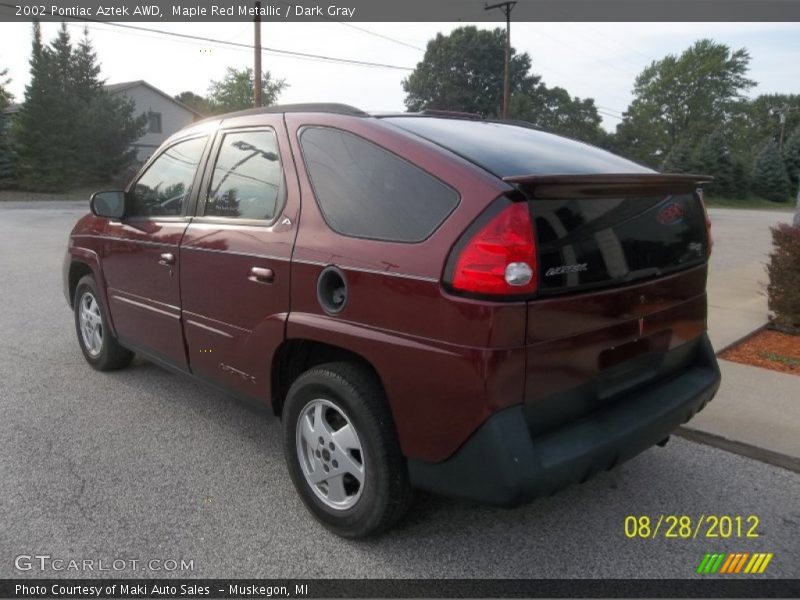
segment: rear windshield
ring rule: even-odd
[[[587,144],[527,127],[512,124],[461,119],[408,116],[395,117],[384,117],[383,120],[444,147],[500,177],[528,174],[611,173],[647,173],[653,171],[638,164]]]
[[[704,213],[698,199],[693,193],[666,196],[615,198],[536,200],[529,203],[535,228],[538,245],[540,280],[539,292],[543,294],[563,292],[622,284],[663,275],[701,263],[707,254]]]

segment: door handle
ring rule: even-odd
[[[162,253],[159,258],[158,264],[164,266],[173,266],[175,263],[175,258],[174,254],[170,253]]]
[[[252,267],[249,272],[248,280],[255,282],[262,283],[266,283],[271,284],[274,280],[274,273],[272,269],[268,268],[256,267]]]

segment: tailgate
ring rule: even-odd
[[[703,205],[695,190],[702,177],[649,174],[628,175],[552,176],[507,178],[527,196],[537,241],[539,284],[537,298],[528,301],[525,408],[528,424],[534,434],[549,431],[615,402],[631,392],[694,367],[700,356],[698,348],[706,323],[705,285],[709,242]]]

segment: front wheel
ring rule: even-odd
[[[329,363],[311,369],[300,376],[289,389],[283,412],[284,447],[288,468],[294,484],[307,507],[316,518],[335,533],[347,537],[363,537],[387,529],[403,516],[412,500],[405,461],[400,449],[390,412],[382,389],[375,375],[367,369],[353,363]]]
[[[131,362],[134,354],[120,345],[107,326],[107,314],[100,300],[100,295],[94,278],[90,275],[86,275],[78,282],[73,303],[76,330],[79,344],[86,360],[93,367],[101,371],[108,371],[123,368]]]

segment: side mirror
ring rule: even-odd
[[[115,219],[121,219],[125,213],[125,193],[122,191],[103,191],[93,194],[90,200],[90,208],[92,213],[97,216]]]

